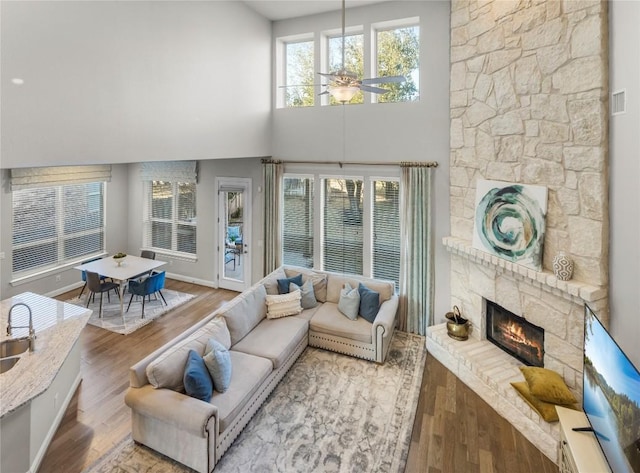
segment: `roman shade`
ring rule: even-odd
[[[111,165],[88,165],[86,166],[70,166],[48,167],[20,168],[11,169],[11,190],[13,191],[43,187],[59,186],[69,184],[79,184],[95,182],[111,182]]]

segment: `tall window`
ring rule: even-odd
[[[13,265],[12,270],[14,277],[26,276],[33,273],[53,268],[104,252],[104,183],[100,182],[87,183],[16,190],[12,191],[13,201],[13,236],[12,253]]]
[[[314,219],[313,178],[305,177],[285,177],[283,181],[283,263],[290,264],[309,268],[313,267],[314,259],[313,237],[314,233]]]
[[[323,269],[330,271],[345,272],[356,274],[363,274],[363,207],[362,194],[363,180],[350,179],[324,178],[323,223]]]
[[[378,102],[402,102],[418,100],[419,96],[419,57],[420,51],[419,26],[408,26],[397,28],[377,30],[376,37],[377,65],[377,76],[388,76],[403,75],[407,80],[401,83],[386,84],[383,86],[391,91],[378,96]]]
[[[155,180],[148,183],[148,194],[149,198],[148,213],[144,246],[164,252],[182,254],[187,256],[196,255],[196,183],[190,183],[172,182]]]
[[[363,34],[354,34],[350,35],[345,35],[344,68],[350,72],[354,73],[359,78],[364,77],[364,62],[363,58],[364,52],[364,39]],[[342,69],[342,36],[328,38],[329,49],[328,47],[330,72],[334,73]],[[359,90],[349,103],[352,104],[359,103],[363,103],[363,93]],[[330,99],[330,104],[335,105],[340,103],[331,96]]]
[[[314,41],[302,41],[285,43],[285,107],[298,107],[313,106],[315,97],[314,90]]]
[[[312,177],[289,175],[284,176],[283,207],[283,263],[349,274],[356,274],[392,280],[398,283],[400,262],[399,186],[398,179],[348,178],[333,176],[322,177],[316,174]],[[320,215],[319,220],[314,220],[314,215]],[[314,183],[317,191],[314,195]]]
[[[377,278],[399,281],[400,265],[400,229],[399,206],[399,181],[377,180],[372,183],[373,187],[373,240],[372,244],[373,276]]]

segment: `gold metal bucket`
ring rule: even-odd
[[[456,340],[463,341],[468,339],[470,326],[469,321],[461,316],[459,308],[454,305],[453,312],[447,312],[444,316],[448,319],[446,324],[448,336]]]

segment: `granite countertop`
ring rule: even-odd
[[[0,418],[27,403],[48,389],[80,335],[93,311],[30,292],[26,292],[0,302],[0,341],[12,338],[20,338],[28,335],[28,328],[16,328],[12,330],[12,337],[7,336],[8,313],[14,304],[21,302],[26,304],[31,308],[36,336],[34,352],[25,351],[13,368],[0,375]],[[28,326],[28,309],[20,306],[12,311],[12,326]]]

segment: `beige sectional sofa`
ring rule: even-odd
[[[130,368],[130,385],[124,400],[132,411],[132,436],[134,440],[203,473],[211,472],[221,457],[305,348],[310,345],[379,362],[385,359],[394,330],[398,299],[392,282],[291,267],[281,267],[207,317]],[[214,391],[210,403],[185,395],[182,378],[189,349],[193,349],[202,354],[209,338],[214,338],[227,348],[231,357],[232,375],[229,389],[223,393]],[[277,280],[292,276],[303,273],[303,280],[311,279],[318,304],[295,315],[273,319],[267,318],[267,294],[277,294]],[[380,308],[373,324],[363,319],[350,320],[338,311],[339,292],[346,281],[355,288],[359,282],[380,293]]]

